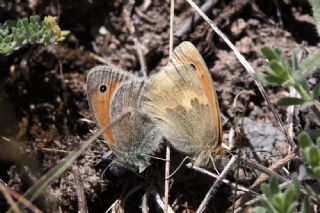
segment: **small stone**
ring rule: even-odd
[[[232,23],[231,27],[231,31],[232,35],[236,37],[240,35],[243,31],[246,28],[247,24],[242,18],[237,19],[235,22]]]
[[[251,38],[247,36],[245,37],[243,37],[240,41],[236,42],[236,45],[235,45],[240,52],[244,54],[249,54],[252,49],[253,43]]]

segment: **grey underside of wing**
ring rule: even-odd
[[[132,116],[126,116],[117,124],[112,128],[113,134],[117,145],[116,154],[121,160],[131,164],[142,167],[147,165],[147,155],[152,155],[158,147],[161,137],[150,118],[141,112],[139,108],[139,104],[144,88],[144,81],[131,81],[122,84],[113,99],[111,111],[111,117],[113,121],[122,114],[129,111]]]
[[[189,153],[210,149],[211,142],[215,136],[212,130],[213,122],[209,105],[200,80],[194,69],[188,65],[179,65],[175,66],[167,66],[160,72],[151,77],[150,82],[147,86],[147,89],[142,104],[143,110],[151,115],[155,118],[155,121],[160,128],[165,138],[169,140],[176,149]]]

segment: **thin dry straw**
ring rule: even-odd
[[[232,156],[232,157],[225,168],[224,169],[220,175],[218,179],[216,179],[216,180],[207,193],[204,199],[197,210],[197,213],[201,213],[204,212],[208,205],[211,198],[215,195],[217,188],[220,184],[221,182],[229,171],[231,167],[234,163],[235,162],[237,157],[236,156]]]
[[[236,48],[231,42],[218,28],[202,11],[192,0],[186,0],[199,14],[212,28],[225,42],[232,50],[239,61],[245,68],[248,73],[253,77],[256,72],[253,68],[247,61],[244,57]],[[266,92],[261,83],[257,81],[254,78],[254,81],[262,95],[265,100],[269,106],[271,110],[278,122],[282,131],[283,131],[291,147],[295,150],[296,146],[287,130],[284,125],[284,124],[276,110],[270,100]]]
[[[146,64],[144,58],[143,52],[142,50],[142,46],[138,39],[134,25],[130,17],[130,13],[135,3],[135,0],[129,0],[129,4],[126,8],[125,6],[123,12],[124,16],[124,19],[129,30],[132,36],[136,49],[138,56],[139,61],[141,68],[141,72],[143,76],[143,77],[147,77],[147,73]],[[129,6],[130,8],[128,8]],[[128,10],[130,9],[130,11]]]
[[[164,202],[164,213],[168,213],[169,203],[169,185],[170,181],[168,177],[170,176],[170,147],[168,143],[166,146],[166,155],[165,174],[165,183]],[[174,0],[171,0],[170,11],[170,21],[169,46],[169,59],[171,59],[173,50],[173,37],[174,11]]]
[[[236,188],[241,191],[249,193],[253,195],[259,195],[258,193],[251,190],[245,187],[238,184],[238,185],[226,179],[223,179],[222,182],[229,185],[234,188]],[[201,173],[212,177],[217,179],[219,176],[205,169],[195,166],[190,163],[186,165],[189,168]]]

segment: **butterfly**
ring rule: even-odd
[[[122,114],[130,110],[130,116],[120,121],[111,129],[105,132],[104,137],[112,151],[123,165],[136,168],[141,172],[148,166],[149,156],[155,152],[164,138],[177,150],[190,156],[196,160],[195,164],[199,166],[206,166],[210,165],[212,155],[222,150],[222,131],[219,106],[217,97],[211,77],[203,59],[197,49],[189,42],[182,42],[174,51],[169,63],[159,72],[146,79],[140,79],[129,73],[109,65],[96,67],[91,70],[87,79],[87,87],[89,103],[91,109],[97,122],[100,127],[108,126]]]

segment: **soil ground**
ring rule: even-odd
[[[23,193],[42,175],[56,164],[71,151],[75,149],[97,129],[96,125],[88,120],[94,120],[89,110],[85,88],[86,75],[91,68],[101,63],[91,56],[94,54],[101,57],[108,63],[115,65],[131,72],[139,72],[140,66],[132,35],[126,27],[123,16],[123,9],[127,2],[121,0],[107,1],[101,0],[57,1],[21,0],[7,1],[0,2],[0,21],[13,20],[34,14],[58,16],[60,28],[71,31],[70,35],[62,44],[45,46],[41,45],[26,46],[10,55],[0,57],[0,179],[17,192]],[[263,70],[262,65],[266,63],[260,52],[260,48],[265,45],[280,48],[287,56],[305,40],[311,53],[319,44],[309,4],[307,0],[261,0],[257,1],[235,0],[221,0],[206,12],[230,39],[258,72]],[[267,124],[279,131],[279,126],[251,78],[229,49],[207,24],[201,20],[198,24],[191,26],[188,31],[174,38],[174,45],[189,39],[198,49],[207,63],[216,87],[224,122],[223,128],[226,135],[244,117],[250,119],[245,130],[255,126]],[[87,201],[89,212],[105,212],[114,201],[137,185],[147,182],[153,186],[148,204],[151,212],[162,212],[155,199],[156,191],[163,194],[163,182],[157,178],[160,174],[150,171],[148,181],[144,181],[129,172],[115,175],[106,168],[110,162],[99,163],[102,155],[108,151],[106,144],[100,139],[84,153],[73,166],[49,187],[45,196],[35,203],[43,212],[55,212],[59,207],[62,212],[74,212],[78,210],[75,177],[80,175]],[[169,24],[170,2],[162,0],[153,0],[149,6],[147,0],[136,0],[131,17],[143,49],[144,56],[149,74],[159,71],[168,61],[169,41]],[[176,212],[194,212],[212,183],[212,179],[188,169],[182,169],[174,180],[170,193],[170,202]],[[208,212],[225,212],[232,203],[232,190],[223,184],[209,206]],[[180,32],[185,22],[195,15],[194,11],[185,1],[177,0],[175,8],[175,31]],[[127,198],[125,212],[139,212],[146,186]],[[305,128],[314,129],[320,126],[313,118],[311,113],[299,114],[300,124],[295,131]],[[289,93],[278,88],[268,87],[267,90],[273,102]],[[241,184],[249,186],[258,174],[249,170]],[[8,206],[0,195],[0,212],[5,212]],[[286,113],[285,108],[277,108],[284,121]],[[313,76],[310,80],[311,85],[317,84],[317,76]],[[234,99],[238,93],[243,93],[234,107]],[[282,157],[287,153],[270,153]],[[264,161],[266,166],[271,163],[268,157]],[[156,170],[163,171],[161,163]],[[199,6],[205,1],[195,1]],[[253,135],[248,141],[255,140]]]

